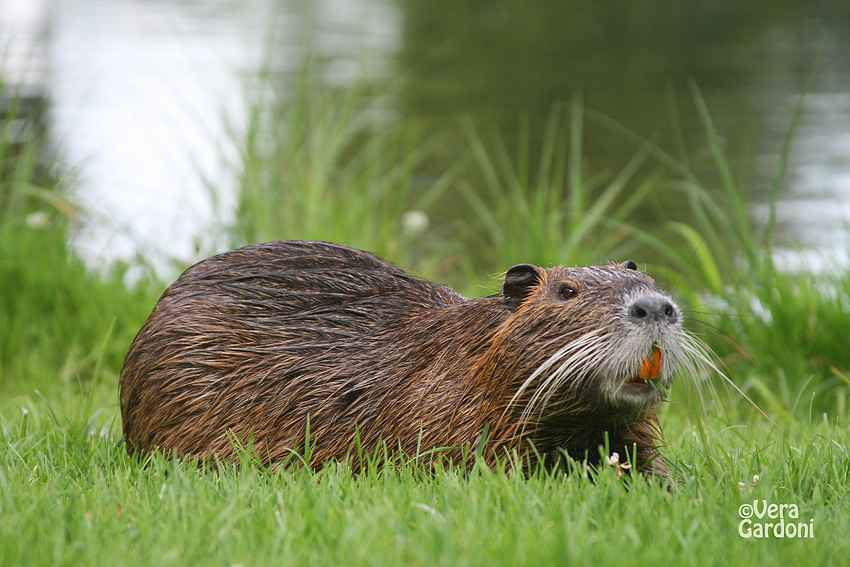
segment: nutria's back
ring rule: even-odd
[[[189,268],[165,293],[130,348],[121,377],[121,407],[127,450],[144,452],[155,448],[187,455],[233,457],[233,438],[252,440],[262,458],[274,465],[303,447],[309,418],[312,466],[349,455],[357,442],[364,454],[372,454],[382,441],[410,456],[434,448],[470,446],[488,432],[484,456],[491,461],[511,450],[525,451],[532,445],[545,458],[556,461],[561,450],[575,458],[596,461],[607,433],[611,450],[638,449],[639,461],[660,472],[654,441],[661,436],[653,409],[669,387],[682,349],[681,315],[674,303],[631,263],[592,268],[538,268],[524,264],[508,270],[502,294],[469,301],[448,288],[419,280],[373,255],[334,244],[298,241],[262,244],[220,254]],[[444,454],[459,459],[459,448]]]

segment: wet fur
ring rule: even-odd
[[[327,460],[346,458],[354,449],[356,435],[364,454],[373,454],[382,442],[411,456],[433,448],[476,445],[485,429],[488,439],[482,456],[490,463],[512,451],[526,452],[532,447],[551,464],[567,455],[596,464],[607,434],[609,450],[630,455],[636,446],[638,464],[645,472],[667,475],[656,448],[662,437],[654,407],[665,398],[663,389],[643,403],[619,402],[617,390],[626,374],[636,374],[640,359],[659,337],[631,337],[621,323],[628,294],[661,294],[649,277],[622,266],[509,272],[503,293],[470,301],[446,287],[418,280],[373,255],[334,244],[296,241],[261,244],[217,255],[189,268],[165,293],[130,348],[121,377],[120,392],[124,434],[130,453],[159,449],[193,456],[234,458],[233,436],[252,439],[260,457],[274,466],[303,445],[308,418],[312,448],[310,466],[318,467]],[[683,348],[687,349],[680,325],[663,336],[667,344],[659,382],[669,387]],[[552,296],[553,285],[564,280],[577,289],[575,297],[565,300]],[[442,454],[460,462],[460,448]]]

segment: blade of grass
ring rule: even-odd
[[[823,50],[823,43],[811,65],[795,108],[791,125],[784,139],[779,162],[772,186],[769,202],[768,217],[765,227],[762,245],[769,253],[772,248],[775,227],[776,207],[790,155],[792,142],[795,136],[803,114],[806,96],[811,90]]]

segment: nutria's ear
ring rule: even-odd
[[[628,260],[619,265],[624,268],[634,270],[638,270],[637,264],[633,261],[632,260]]]
[[[509,269],[506,273],[503,289],[506,304],[512,311],[516,309],[523,300],[531,293],[532,289],[540,283],[542,274],[540,268],[529,264],[519,264]]]

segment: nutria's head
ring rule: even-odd
[[[682,353],[684,338],[681,312],[672,299],[655,285],[652,279],[638,271],[634,261],[603,267],[542,269],[528,264],[518,265],[507,271],[503,289],[504,298],[512,314],[506,325],[515,341],[511,348],[521,352],[523,370],[519,374],[526,377],[517,387],[510,405],[523,408],[521,423],[545,414],[582,411],[621,417],[640,416],[664,398],[671,385]]]

